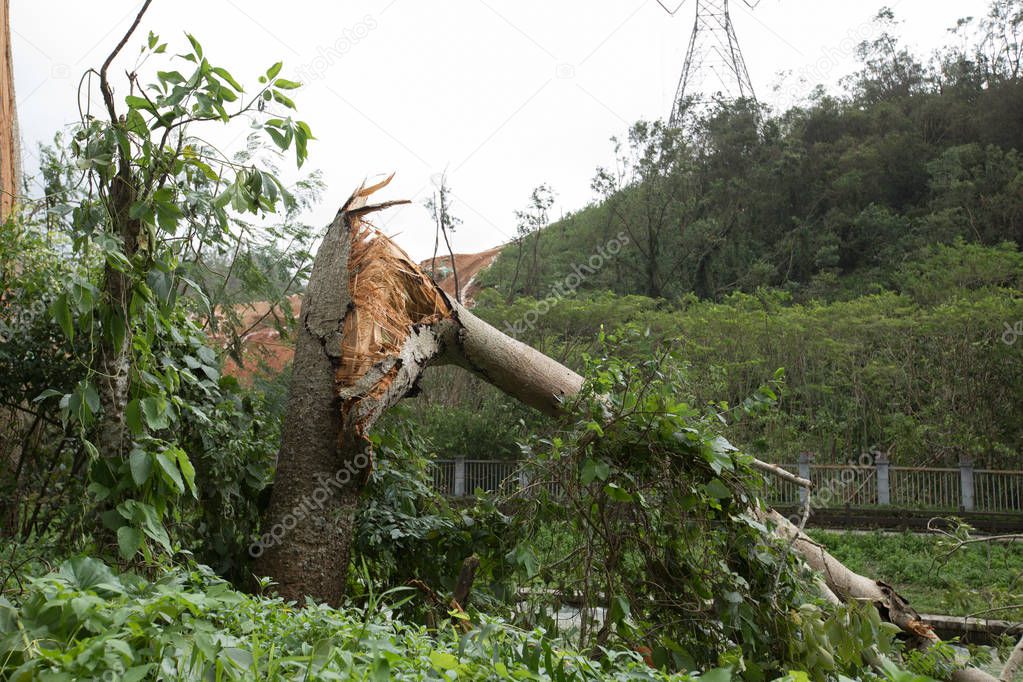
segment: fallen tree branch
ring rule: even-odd
[[[774,464],[767,463],[755,458],[753,458],[752,466],[762,472],[792,483],[804,488],[809,489],[813,488],[812,482],[796,475]]]
[[[895,625],[916,640],[917,644],[923,647],[931,646],[941,641],[932,628],[923,622],[907,600],[900,595],[889,584],[857,574],[839,561],[822,546],[814,541],[782,515],[772,509],[762,515],[763,519],[774,526],[776,533],[788,542],[802,556],[809,566],[822,575],[829,591],[843,601],[870,602],[877,608],[883,619]],[[957,682],[967,682],[992,681],[996,678],[976,668],[968,668],[953,674],[951,679]]]

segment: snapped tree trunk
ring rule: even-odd
[[[367,435],[380,414],[403,398],[416,392],[419,378],[429,364],[456,363],[547,414],[557,414],[565,396],[581,389],[583,378],[546,356],[491,327],[450,298],[399,248],[365,222],[365,216],[395,203],[370,206],[367,198],[390,180],[360,189],[348,200],[330,226],[316,256],[300,315],[292,380],[275,481],[261,539],[250,551],[256,557],[255,574],[273,577],[282,596],[299,601],[308,596],[336,605],[344,595],[357,500],[372,468],[372,454]]]
[[[308,596],[337,606],[344,594],[358,497],[372,468],[372,454],[366,434],[382,413],[404,397],[415,394],[422,372],[432,364],[455,364],[474,373],[511,396],[548,415],[562,415],[564,401],[582,390],[583,377],[547,356],[492,327],[450,298],[396,245],[365,222],[366,215],[401,202],[367,205],[368,196],[389,183],[390,177],[376,186],[359,188],[337,214],[318,251],[302,307],[291,388],[274,486],[254,572],[275,579],[280,595],[299,602]],[[829,590],[845,601],[869,601],[877,606],[882,616],[909,634],[931,643],[938,639],[891,587],[852,572],[773,510],[766,514],[770,527],[823,576]],[[777,467],[756,460],[756,467],[766,473],[809,485]],[[995,679],[982,673],[961,679]]]

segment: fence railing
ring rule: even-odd
[[[797,464],[781,464],[783,468],[814,483],[810,496],[810,505],[818,510],[851,507],[888,507],[955,512],[1023,512],[1023,471],[975,469],[971,463],[963,462],[957,467],[892,467],[884,453],[863,457],[855,464],[815,464],[809,455],[802,456]],[[472,496],[476,491],[512,493],[527,486],[527,478],[521,462],[465,459],[433,461],[433,485],[437,492],[450,497]],[[805,502],[807,491],[792,483],[776,479],[770,481],[766,497],[773,505],[796,505]]]

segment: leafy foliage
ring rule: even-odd
[[[1014,468],[1022,436],[1015,410],[1023,383],[1018,360],[1019,344],[1006,344],[1005,332],[1023,318],[1023,306],[1015,284],[1020,278],[1019,253],[1015,248],[960,245],[931,250],[924,259],[907,264],[897,276],[907,294],[885,293],[834,303],[794,304],[786,293],[763,289],[755,295],[735,294],[720,303],[687,299],[676,304],[635,296],[580,294],[557,302],[522,339],[582,370],[581,354],[593,351],[593,340],[605,324],[608,330],[632,323],[651,333],[622,350],[634,361],[649,356],[667,344],[678,344],[689,371],[679,390],[692,393],[696,406],[719,400],[737,406],[780,367],[785,368],[785,384],[778,410],[746,418],[734,425],[730,434],[737,443],[776,462],[795,462],[800,452],[815,452],[820,462],[843,462],[875,449],[887,452],[896,463],[917,465],[956,464],[962,456],[974,457],[979,466]],[[536,304],[528,298],[509,304],[485,291],[476,312],[499,328],[512,324]],[[500,405],[510,401],[480,392],[475,399],[491,401],[489,429],[496,436],[514,427],[517,416],[501,417]],[[426,382],[425,392],[443,403],[445,386]],[[485,454],[498,447],[477,439],[467,452]]]
[[[566,649],[539,631],[521,631],[494,620],[464,638],[451,629],[430,635],[422,628],[392,619],[392,603],[399,595],[377,595],[360,608],[336,610],[310,603],[300,610],[277,599],[241,594],[203,569],[174,570],[153,583],[131,574],[117,574],[97,559],[79,558],[63,563],[57,571],[34,580],[15,605],[0,596],[0,666],[14,679],[101,679],[111,675],[120,680],[212,678],[222,680],[290,679],[438,679],[443,677],[572,680],[664,680],[670,676],[648,668],[637,653],[618,653],[599,662]]]
[[[720,404],[697,410],[678,395],[678,386],[686,384],[679,356],[669,350],[636,366],[621,358],[620,346],[629,337],[608,335],[600,356],[588,363],[590,381],[584,391],[582,417],[572,430],[540,444],[536,465],[527,470],[535,494],[528,496],[517,518],[527,527],[514,556],[536,587],[559,586],[552,596],[558,602],[575,591],[581,604],[600,604],[600,613],[584,606],[577,635],[580,646],[648,648],[656,666],[685,671],[727,666],[749,680],[774,679],[789,670],[807,670],[814,678],[837,673],[855,675],[866,666],[861,653],[875,645],[879,654],[892,654],[894,630],[882,625],[874,609],[835,609],[822,603],[807,575],[782,542],[774,540],[757,517],[759,477],[749,468],[750,460],[721,436],[722,425],[730,419],[730,410]],[[773,388],[765,385],[751,405],[777,398]],[[545,602],[545,591],[539,590],[535,601]]]
[[[243,574],[238,563],[259,515],[254,501],[270,474],[277,426],[269,421],[258,395],[244,398],[237,382],[221,377],[221,357],[207,333],[233,312],[232,278],[240,278],[251,289],[279,301],[302,282],[308,263],[309,230],[296,219],[319,189],[315,176],[287,189],[274,171],[277,154],[293,149],[299,166],[306,160],[309,126],[278,112],[295,108],[288,94],[298,84],[280,77],[281,63],[269,67],[255,92],[248,94],[225,68],[212,64],[193,35],[185,52],[168,59],[167,45],[151,32],[129,76],[121,115],[104,70],[87,74],[83,88],[97,75],[108,119],[86,110],[67,140],[58,135],[55,148],[41,150],[46,198],[4,228],[5,300],[23,312],[0,340],[0,360],[10,371],[0,401],[20,417],[3,421],[14,449],[3,472],[5,527],[21,539],[46,536],[73,547],[92,541],[128,560],[154,561],[188,546],[226,573]],[[247,118],[256,130],[243,150],[231,157],[204,141],[204,129]],[[289,275],[262,273],[250,254],[272,250]],[[136,74],[150,60],[165,63],[153,83],[140,83]],[[207,267],[210,260],[229,263],[221,277]]]

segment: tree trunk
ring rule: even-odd
[[[0,0],[0,123],[0,181],[0,221],[5,220],[10,214],[20,190],[21,178],[20,140],[18,128],[10,37],[9,0]]]
[[[319,248],[303,303],[295,351],[293,377],[274,486],[264,528],[268,530],[250,550],[256,560],[255,573],[273,577],[282,596],[299,601],[307,595],[336,606],[344,594],[357,500],[371,470],[373,458],[366,435],[382,412],[417,389],[416,384],[428,364],[457,363],[548,415],[558,413],[563,397],[582,388],[582,378],[530,347],[499,332],[450,299],[398,247],[363,222],[365,215],[394,204],[367,206],[367,198],[387,182],[357,191],[342,208]]]
[[[114,459],[121,457],[127,444],[125,440],[126,428],[124,414],[129,395],[131,364],[131,325],[128,313],[132,291],[131,276],[109,264],[105,265],[103,294],[112,309],[112,317],[125,325],[121,335],[105,328],[99,343],[97,365],[98,387],[102,416],[96,428],[96,446],[103,457]],[[110,218],[112,235],[119,241],[124,257],[130,261],[137,252],[142,229],[140,219],[131,217],[131,210],[138,197],[138,178],[133,171],[130,155],[120,150],[117,158],[118,172],[111,181],[106,206]],[[100,88],[111,126],[124,131],[124,125],[116,110],[113,92],[107,74],[112,63],[139,25],[152,0],[145,0],[131,25],[118,44],[105,60],[99,72]]]
[[[778,512],[771,510],[762,516],[774,527],[774,531],[788,542],[807,564],[821,575],[829,591],[843,601],[852,602],[869,602],[875,606],[883,619],[897,626],[912,638],[919,647],[928,647],[941,641],[930,627],[921,621],[919,615],[901,595],[890,585],[858,574],[848,568]],[[993,676],[975,668],[968,668],[953,674],[951,679],[957,682],[975,682],[996,680]]]
[[[282,596],[297,601],[309,596],[336,606],[344,595],[357,500],[371,468],[371,453],[366,433],[386,409],[417,390],[417,382],[427,365],[451,363],[469,370],[511,396],[548,415],[562,415],[564,401],[580,392],[584,379],[569,368],[495,329],[452,300],[394,243],[362,222],[363,216],[396,203],[367,206],[367,197],[390,181],[390,177],[375,187],[357,189],[332,223],[316,257],[302,309],[292,384],[271,504],[265,525],[269,530],[254,548],[256,574],[273,577]],[[822,573],[830,591],[845,601],[871,601],[884,618],[926,643],[938,640],[907,602],[889,586],[852,572],[775,511],[768,511],[765,519],[813,568]],[[808,484],[775,466],[757,461],[755,465],[764,472]],[[977,671],[981,676],[956,679],[995,679]]]

